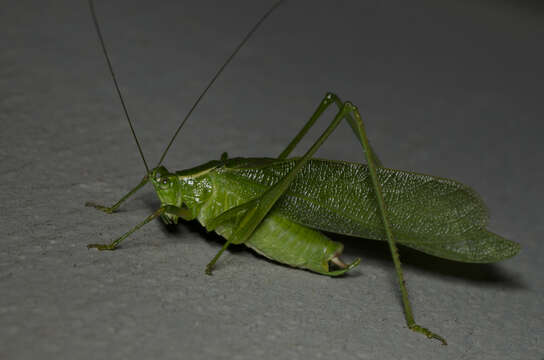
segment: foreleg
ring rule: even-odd
[[[90,248],[95,248],[99,250],[114,250],[118,247],[121,242],[134,232],[139,229],[146,224],[157,217],[167,214],[178,216],[184,218],[191,216],[186,209],[180,208],[171,205],[167,205],[161,207],[152,214],[148,216],[145,220],[135,226],[127,232],[118,238],[114,240],[108,244],[88,244],[87,247]]]
[[[146,174],[138,185],[131,190],[125,195],[117,202],[113,205],[110,207],[105,206],[93,203],[94,202],[87,202],[86,201],[85,206],[89,207],[93,207],[106,213],[111,214],[117,210],[122,203],[135,193],[146,184],[149,180],[148,175]]]

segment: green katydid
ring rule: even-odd
[[[359,259],[348,265],[340,259],[343,245],[326,237],[320,230],[363,238],[388,241],[402,296],[406,321],[409,328],[446,344],[445,338],[415,323],[402,272],[396,242],[434,256],[463,262],[484,263],[495,262],[516,255],[520,245],[486,230],[487,214],[485,206],[475,191],[453,180],[399,170],[384,168],[368,141],[362,119],[356,106],[349,102],[344,102],[333,93],[327,93],[303,128],[277,158],[228,158],[225,153],[221,158],[191,169],[171,172],[161,165],[173,141],[204,95],[224,69],[257,28],[282,1],[278,1],[255,25],[209,82],[175,132],[154,169],[149,169],[134,131],[107,53],[95,13],[93,2],[89,0],[91,12],[100,43],[128,122],[146,169],[146,174],[138,185],[111,207],[89,203],[85,204],[111,214],[128,198],[147,183],[151,182],[161,202],[161,207],[125,234],[108,244],[88,244],[89,249],[114,250],[128,236],[153,219],[160,217],[166,223],[177,223],[180,218],[187,221],[196,219],[209,231],[215,231],[228,240],[206,267],[206,273],[210,274],[218,259],[230,244],[243,244],[268,258],[280,263],[330,276],[342,275],[359,264]],[[362,148],[367,164],[315,159],[312,156],[342,120],[347,120]],[[288,159],[289,155],[321,115],[331,105],[337,107],[336,115],[326,130],[302,157]]]

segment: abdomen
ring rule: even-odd
[[[270,259],[294,267],[307,269],[316,272],[329,275],[339,275],[345,271],[330,271],[330,262],[333,258],[337,258],[342,252],[343,244],[331,240],[320,232],[293,222],[272,209],[245,244],[249,248]],[[250,194],[242,191],[243,187],[224,183],[223,179],[217,181],[220,174],[209,175],[214,184],[212,192],[205,202],[200,204],[197,214],[198,221],[204,226],[212,219],[229,209],[245,202],[259,195],[258,193]],[[232,233],[237,219],[219,226],[214,230],[228,240]]]

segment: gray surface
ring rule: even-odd
[[[21,1],[3,6],[0,15],[0,218],[0,358],[221,359],[289,358],[294,359],[348,358],[367,359],[541,359],[544,355],[542,204],[542,157],[543,8],[530,2],[485,1],[473,6],[469,1],[397,1],[341,2],[292,0],[279,10],[251,41],[206,98],[178,140],[165,165],[178,170],[218,157],[223,150],[234,156],[262,156],[278,154],[328,89],[358,104],[367,120],[369,134],[384,163],[390,167],[413,170],[458,179],[479,191],[491,209],[490,229],[523,244],[520,255],[496,265],[478,266],[442,261],[402,249],[408,286],[417,320],[446,337],[450,344],[446,348],[406,329],[388,250],[382,243],[345,239],[347,258],[363,256],[363,264],[347,277],[333,279],[273,264],[240,247],[223,256],[213,277],[204,276],[204,266],[220,248],[221,241],[191,225],[168,229],[156,220],[137,233],[119,251],[104,253],[86,250],[87,242],[108,241],[131,227],[159,205],[150,187],[138,194],[119,214],[109,216],[82,206],[86,200],[113,202],[138,181],[144,171],[114,94],[85,3],[72,1],[56,2]],[[217,66],[270,3],[249,1],[207,2],[158,6],[129,2],[97,5],[106,38],[147,156],[153,164],[179,120]],[[360,150],[345,125],[318,154],[323,157],[360,161]]]

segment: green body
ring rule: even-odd
[[[270,259],[292,266],[330,275],[337,275],[349,270],[331,271],[329,267],[331,259],[341,254],[343,245],[330,239],[315,229],[370,239],[386,240],[367,165],[355,163],[313,159],[308,161],[260,225],[244,244]],[[487,215],[485,207],[477,194],[470,188],[456,181],[432,176],[379,167],[378,172],[396,240],[400,243],[429,254],[453,260],[469,262],[493,262],[515,255],[519,249],[519,245],[486,230]],[[213,161],[192,169],[170,173],[162,167],[155,170],[152,180],[162,204],[185,208],[191,213],[187,219],[196,219],[206,227],[210,221],[226,211],[258,197],[282,178],[295,166],[296,159],[282,160],[263,158],[236,158],[223,161]],[[228,240],[240,218],[235,218],[213,229]],[[179,216],[166,214],[168,221],[177,222]]]
[[[173,205],[187,208],[191,214],[190,218],[197,219],[203,226],[207,227],[209,220],[213,219],[228,210],[259,196],[268,188],[266,184],[277,179],[261,172],[255,168],[248,167],[247,162],[268,164],[268,159],[233,159],[226,162],[213,161],[202,166],[172,174],[162,171],[161,178],[168,177],[169,181],[161,187],[159,182],[155,187],[163,205]],[[284,214],[278,211],[272,211],[263,221],[248,240],[244,244],[258,253],[268,258],[284,264],[328,275],[339,275],[352,268],[332,271],[329,262],[342,253],[343,244],[331,240],[321,233],[292,221]],[[215,231],[228,240],[235,227],[235,221],[231,221],[216,227]],[[178,216],[167,214],[168,222],[178,222]],[[260,177],[262,182],[252,180],[252,174]]]
[[[111,214],[127,199],[151,180],[162,203],[160,208],[134,227],[108,244],[93,243],[86,246],[100,250],[115,250],[124,239],[160,215],[165,223],[196,219],[210,231],[215,230],[228,240],[206,267],[206,274],[210,275],[218,259],[231,243],[244,244],[267,257],[282,263],[329,275],[339,275],[356,266],[359,260],[348,266],[338,258],[343,248],[342,244],[330,240],[317,230],[322,230],[360,237],[387,241],[397,276],[407,327],[447,345],[445,338],[415,322],[402,270],[396,242],[438,257],[467,262],[495,262],[514,255],[519,251],[519,245],[486,230],[487,214],[485,207],[475,192],[464,185],[448,179],[384,168],[376,153],[369,143],[361,115],[355,105],[348,101],[344,102],[334,93],[328,92],[320,102],[311,117],[276,159],[232,159],[222,158],[192,169],[171,173],[160,166],[177,135],[207,91],[239,50],[264,20],[283,0],[278,1],[261,18],[222,65],[192,106],[172,137],[161,156],[156,168],[150,171],[135,133],[110,61],[94,9],[93,1],[88,0],[97,34],[126,117],[146,170],[143,180],[111,207],[89,202],[85,204]],[[367,165],[345,162],[311,159],[318,149],[344,119],[361,145]],[[300,159],[286,159],[317,120],[330,106],[337,107],[337,112],[329,125]],[[341,270],[330,270],[331,263],[335,264]]]

